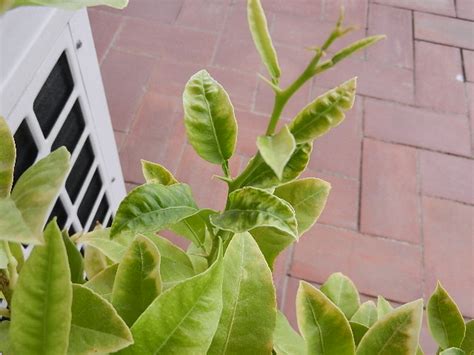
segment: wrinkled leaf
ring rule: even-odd
[[[455,302],[438,281],[436,289],[429,299],[427,306],[427,317],[429,330],[437,343],[443,350],[451,347],[459,347],[463,341],[466,330],[466,327],[461,313]]]
[[[295,139],[298,144],[312,141],[316,138],[324,134],[341,123],[345,117],[344,112],[352,108],[354,102],[356,89],[356,78],[354,78],[325,93],[306,106],[294,119],[291,123],[289,128]]]
[[[394,309],[391,305],[384,297],[380,296],[378,296],[377,303],[377,315],[378,319],[380,319],[385,315],[389,313]]]
[[[290,203],[294,210],[298,225],[298,234],[301,235],[312,227],[319,217],[325,206],[331,187],[329,183],[323,180],[314,178],[304,178],[306,179],[297,180],[280,186],[275,189],[274,195],[279,197]]]
[[[166,186],[159,184],[145,184],[131,191],[120,204],[112,225],[110,234],[112,239],[121,232],[129,232],[134,236],[139,233],[156,232],[197,212],[197,207],[192,197],[190,187],[184,184],[177,184]]]
[[[228,209],[219,215],[213,215],[210,219],[212,224],[221,229],[237,233],[245,232],[257,227],[269,226],[287,233],[297,239],[297,224],[293,209],[287,202],[261,189],[250,187],[246,187],[235,191],[229,195]]]
[[[187,83],[183,94],[184,118],[187,136],[189,141],[197,153],[204,159],[215,164],[224,164],[232,155],[235,149],[237,130],[237,123],[234,114],[234,110],[228,95],[222,86],[210,76],[207,71],[201,70],[192,76]]]
[[[69,341],[68,354],[78,354],[105,353],[117,351],[133,343],[133,339],[130,331],[125,323],[119,316],[111,304],[90,289],[81,285],[73,285],[73,295],[72,310],[71,329],[69,337]]]
[[[284,315],[279,311],[277,313],[275,330],[273,335],[274,349],[277,355],[302,355],[306,354],[306,346],[303,338],[293,329]]]
[[[71,276],[71,282],[80,284],[84,283],[84,262],[81,254],[74,243],[71,240],[69,236],[67,231],[63,231],[62,234],[63,241],[66,249]]]
[[[263,9],[260,0],[248,0],[247,5],[247,12],[250,31],[255,45],[266,68],[275,82],[278,82],[280,75],[280,69],[277,57],[268,29],[266,17]]]
[[[414,354],[417,350],[422,318],[423,304],[423,300],[418,300],[402,306],[396,309],[379,320],[371,327],[363,337],[360,342],[356,352],[357,355],[390,354]]]
[[[357,346],[362,338],[368,330],[369,328],[366,326],[362,324],[353,321],[349,321],[350,325],[354,339],[355,345]]]
[[[358,291],[353,282],[346,276],[341,273],[335,273],[330,275],[326,282],[322,285],[320,289],[345,315],[347,319],[350,319],[358,309],[360,304],[360,299]]]
[[[27,169],[17,181],[11,195],[12,199],[23,217],[26,224],[38,240],[42,240],[43,227],[50,211],[50,206],[55,202],[69,169],[69,161],[70,155],[66,149],[63,147],[56,150]]]
[[[208,349],[216,330],[222,309],[222,300],[221,296],[222,290],[223,264],[222,256],[219,256],[217,261],[205,272],[185,281],[162,293],[147,309],[134,324],[131,329],[135,343],[119,353],[123,354],[205,354]]]
[[[142,171],[146,181],[149,183],[156,183],[166,185],[170,185],[178,183],[178,182],[171,172],[163,166],[159,164],[144,160],[141,160],[142,167]]]
[[[10,341],[15,354],[27,355],[32,354],[49,354],[54,355],[66,353],[68,344],[71,317],[72,291],[67,255],[60,231],[54,219],[46,228],[44,233],[45,245],[35,247],[24,265],[13,294],[11,313]]]
[[[378,319],[377,308],[373,301],[367,301],[360,305],[360,306],[350,320],[366,326],[370,328]]]
[[[136,237],[127,250],[118,268],[113,287],[112,296],[112,304],[128,326],[132,326],[136,320],[161,292],[162,287],[160,273],[160,255],[156,245],[142,235]]]
[[[355,347],[350,325],[341,310],[335,305],[320,291],[305,281],[300,281],[296,299],[296,309],[298,324],[303,337],[306,341],[307,351],[308,355],[314,354],[315,355],[325,354],[330,355],[337,355],[354,354]]]
[[[97,274],[91,279],[84,284],[84,286],[89,288],[95,292],[108,301],[111,301],[112,295],[112,291],[118,267],[118,264],[114,264],[109,266]]]
[[[270,354],[272,349],[272,335],[275,327],[276,311],[276,299],[271,272],[258,246],[249,233],[242,233],[233,236],[224,256],[224,280],[222,288],[223,308],[218,327],[209,350],[207,354]]]
[[[471,355],[471,353],[474,353],[474,320],[471,320],[466,323],[466,331],[464,339],[460,347],[467,355]]]
[[[14,165],[15,167],[16,149],[14,139],[8,126],[5,119],[0,115],[0,198],[9,197],[13,182]]]
[[[285,125],[280,132],[273,136],[259,136],[257,139],[257,146],[262,157],[265,162],[274,172],[281,181],[282,178],[283,170],[291,158],[296,148],[295,140],[293,136],[289,131],[287,126]]]
[[[21,213],[17,208],[13,200],[10,197],[6,198],[0,199],[0,216],[3,216],[0,219],[0,240],[22,243],[29,244],[43,244],[43,237],[39,234],[34,234],[25,221]]]
[[[273,269],[273,265],[278,255],[294,242],[295,242],[295,238],[292,236],[275,228],[269,227],[258,227],[251,230],[250,232],[256,241],[266,260],[270,268]]]
[[[440,355],[464,355],[466,354],[462,349],[454,347],[452,347],[440,352]]]

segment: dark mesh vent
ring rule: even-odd
[[[64,51],[55,65],[37,96],[33,105],[33,109],[38,119],[42,131],[45,137],[48,136],[70,95],[73,89],[74,85],[66,54]]]
[[[35,144],[33,137],[27,123],[25,118],[14,135],[15,140],[17,149],[17,155],[15,168],[14,173],[14,181],[16,182],[23,172],[34,163],[38,154],[38,149]]]
[[[112,215],[109,219],[109,221],[108,221],[106,226],[109,227],[111,227],[113,221],[113,217]]]
[[[52,146],[52,150],[55,150],[60,147],[64,146],[72,153],[78,142],[84,130],[85,124],[82,111],[80,106],[79,101],[76,101],[67,118],[59,132],[57,137],[54,142]]]
[[[73,203],[76,201],[78,195],[81,188],[82,184],[86,177],[94,160],[94,155],[92,147],[88,138],[83,147],[67,179],[66,184],[66,189]]]
[[[109,204],[106,196],[105,193],[99,205],[96,213],[90,227],[90,230],[94,229],[96,223],[104,224],[103,223],[109,208]]]
[[[76,232],[76,231],[73,225],[71,225],[68,231],[69,235],[71,236],[75,234]]]
[[[78,217],[82,225],[85,226],[90,213],[96,201],[96,199],[99,194],[102,187],[102,182],[98,168],[94,174],[92,179],[82,200],[78,210]]]
[[[67,221],[67,217],[68,217],[67,213],[60,199],[58,198],[48,219],[48,222],[52,220],[55,217],[57,217],[57,221],[58,225],[61,230],[64,228]]]

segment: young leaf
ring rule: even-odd
[[[217,260],[207,271],[183,282],[164,292],[153,302],[134,324],[131,329],[135,343],[119,353],[122,354],[205,354],[209,347],[217,327],[222,309],[222,296],[223,261],[220,254]]]
[[[466,328],[462,315],[459,310],[457,305],[440,283],[438,282],[436,289],[429,299],[427,306],[427,317],[429,330],[437,343],[443,350],[451,347],[459,347],[464,339]]]
[[[296,179],[305,169],[310,159],[313,144],[309,143],[297,145],[297,146],[293,154],[283,171],[282,175],[282,179],[279,179],[273,170],[264,161],[260,154],[258,154],[250,160],[247,166],[239,177],[234,180],[230,185],[235,190],[236,186],[241,187],[248,186],[252,186],[264,189],[271,188]]]
[[[471,355],[474,351],[474,320],[471,320],[466,323],[466,331],[464,339],[460,347],[467,355]]]
[[[277,82],[280,77],[280,69],[277,57],[268,29],[266,17],[263,9],[260,0],[248,0],[247,5],[247,9],[248,21],[253,40],[262,60],[274,82]]]
[[[4,198],[9,196],[12,187],[13,179],[13,175],[15,163],[16,153],[15,143],[13,137],[7,124],[5,119],[0,115],[0,183],[0,199]]]
[[[335,53],[331,60],[333,64],[335,64],[353,54],[356,52],[374,44],[380,40],[387,37],[383,35],[376,35],[374,36],[370,36],[362,39],[355,42]]]
[[[234,110],[228,95],[222,86],[210,76],[207,71],[201,70],[192,76],[186,85],[183,95],[184,114],[184,118],[187,135],[189,141],[197,153],[204,159],[215,164],[224,164],[232,155],[235,149],[237,130],[237,124],[234,114]]]
[[[67,252],[69,266],[71,274],[71,282],[80,284],[84,283],[84,262],[81,254],[74,243],[71,240],[69,236],[67,231],[63,231],[62,234],[63,241]]]
[[[293,136],[289,131],[287,126],[285,125],[280,132],[273,136],[259,136],[257,139],[257,146],[263,159],[266,163],[274,172],[281,181],[282,178],[283,170],[291,158],[296,148],[295,140]]]
[[[103,253],[98,249],[92,246],[84,246],[84,267],[87,277],[89,280],[93,278],[105,269],[110,265],[107,259]]]
[[[218,327],[210,347],[208,354],[270,354],[272,349],[272,335],[275,327],[276,307],[275,289],[273,285],[271,272],[258,246],[249,233],[242,233],[233,236],[224,256],[224,279],[222,289],[223,308]]]
[[[5,320],[0,322],[0,353],[7,355],[13,354],[10,343],[9,336],[10,322]]]
[[[58,227],[54,219],[46,228],[44,233],[45,245],[35,247],[24,265],[13,294],[11,313],[10,341],[15,354],[49,354],[53,355],[66,353],[68,344],[71,317],[72,289],[66,250]]]
[[[354,339],[355,344],[356,346],[358,345],[365,334],[369,329],[368,327],[362,324],[353,321],[349,321],[350,325]]]
[[[355,99],[356,87],[356,78],[354,78],[325,93],[306,106],[294,119],[291,123],[289,128],[295,139],[298,144],[312,141],[316,138],[324,134],[341,123],[345,117],[344,112],[352,108]]]
[[[107,267],[97,274],[91,279],[84,284],[84,286],[89,288],[98,294],[105,299],[110,302],[112,297],[112,291],[118,267],[118,264],[114,264]]]
[[[134,235],[147,232],[156,232],[197,212],[197,207],[192,197],[190,187],[184,184],[177,184],[166,186],[159,184],[145,184],[131,191],[120,204],[112,225],[110,234],[112,239],[120,233],[129,232]]]
[[[359,294],[357,289],[353,282],[346,276],[341,273],[335,273],[331,275],[321,287],[320,290],[344,313],[347,319],[350,319],[359,308],[360,302]]]
[[[71,328],[69,338],[68,354],[77,354],[106,353],[117,351],[133,343],[133,339],[130,331],[125,323],[119,316],[111,304],[90,289],[81,285],[73,285],[73,294]]]
[[[228,209],[219,215],[213,215],[210,219],[212,224],[218,228],[236,233],[240,233],[245,232],[257,227],[266,226],[273,227],[287,233],[297,239],[297,224],[293,209],[287,202],[269,193],[264,190],[251,187],[246,187],[235,191],[229,195],[229,200]]]
[[[417,351],[419,335],[420,334],[423,308],[423,300],[418,300],[399,307],[376,322],[367,332],[361,340],[356,351],[356,355],[391,354],[413,354]]]
[[[277,313],[275,329],[273,335],[273,343],[274,349],[277,355],[306,355],[306,348],[305,343],[302,337],[293,329],[284,315],[279,311]]]
[[[176,179],[169,170],[168,170],[163,166],[159,164],[148,161],[142,159],[141,161],[143,174],[147,183],[156,183],[166,185],[172,185],[178,183]]]
[[[298,234],[301,235],[312,227],[319,217],[325,206],[331,187],[329,183],[323,180],[314,178],[304,178],[306,179],[297,180],[280,186],[275,189],[274,194],[288,202],[294,208],[298,226]]]
[[[112,296],[112,304],[128,326],[132,326],[136,320],[161,292],[162,287],[160,273],[160,255],[156,246],[144,236],[139,235],[134,240],[127,250],[118,268],[113,287]]]
[[[269,267],[273,270],[273,265],[275,260],[277,256],[291,244],[296,241],[294,237],[273,227],[257,227],[250,231],[251,235],[253,236],[264,256],[266,260]]]
[[[391,305],[384,297],[380,296],[378,296],[377,303],[377,318],[380,319],[385,315],[389,313],[394,309]]]
[[[50,210],[50,206],[56,199],[60,189],[69,170],[69,159],[70,155],[66,149],[62,147],[51,153],[46,157],[42,159],[26,170],[18,180],[12,192],[11,197],[23,217],[25,223],[29,228],[37,239],[41,241],[44,224]]]
[[[464,355],[466,354],[462,349],[454,347],[451,347],[439,353],[441,355]]]
[[[350,320],[358,323],[364,325],[369,328],[377,321],[378,316],[377,312],[377,308],[373,301],[367,301],[360,305],[360,306],[351,318]]]
[[[298,324],[301,332],[306,342],[307,350],[308,355],[312,354],[317,355],[321,354],[336,355],[354,354],[355,346],[350,325],[341,310],[335,305],[320,291],[305,281],[300,281],[296,299],[296,309]]]

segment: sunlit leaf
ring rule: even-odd
[[[9,333],[10,323],[11,322],[3,320],[5,321],[0,322],[0,353],[4,354],[5,355],[13,355],[9,338]]]
[[[142,171],[146,181],[149,183],[156,183],[166,185],[170,185],[174,184],[178,182],[171,172],[163,166],[159,164],[144,160],[141,160],[142,167]]]
[[[112,263],[108,261],[105,255],[98,249],[92,246],[84,246],[84,269],[89,280],[93,278],[102,271],[112,264]]]
[[[331,59],[331,61],[335,64],[340,61],[350,56],[356,52],[361,50],[374,44],[380,40],[387,37],[383,35],[376,35],[374,36],[370,36],[357,41],[342,49],[335,53]]]
[[[319,289],[344,313],[347,319],[350,319],[358,309],[360,304],[360,299],[358,291],[353,282],[346,276],[341,273],[333,273]]]
[[[35,234],[26,223],[21,213],[17,208],[13,200],[9,197],[0,199],[0,216],[3,216],[0,219],[0,240],[29,244],[43,244],[43,238],[41,234]]]

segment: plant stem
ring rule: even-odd
[[[17,269],[18,263],[16,259],[12,254],[9,245],[8,241],[3,241],[4,245],[4,249],[6,253],[8,261],[8,266],[7,266],[9,281],[9,288],[13,290],[15,286],[18,278],[18,274]]]

